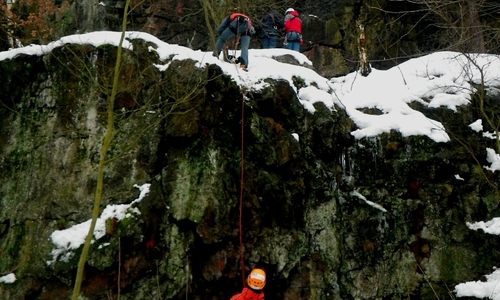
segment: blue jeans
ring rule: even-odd
[[[263,37],[262,40],[262,49],[276,48],[277,46],[277,37]]]
[[[291,50],[298,51],[300,52],[300,41],[296,41],[292,42],[288,41],[288,43],[286,47]]]
[[[244,35],[240,36],[241,57],[242,61],[241,64],[245,64],[248,68],[249,59],[248,61],[248,50],[251,38],[247,35]],[[217,40],[216,44],[217,50],[217,54],[221,54],[220,53],[225,42],[229,39],[235,36],[235,34],[231,31],[229,27],[228,27],[221,33]]]

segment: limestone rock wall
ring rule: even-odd
[[[135,52],[126,51],[115,111],[117,131],[106,168],[103,205],[129,203],[139,194],[134,184],[151,183],[150,193],[135,206],[141,213],[121,220],[108,220],[104,237],[93,244],[85,273],[83,292],[86,299],[102,299],[119,295],[121,299],[227,299],[241,288],[240,235],[243,241],[246,272],[256,266],[265,268],[268,275],[266,294],[268,299],[435,299],[436,295],[446,297],[455,284],[487,274],[499,260],[498,239],[466,228],[465,221],[485,220],[498,214],[498,198],[482,172],[482,168],[458,142],[436,143],[425,137],[402,138],[398,133],[384,134],[377,138],[354,140],[349,133],[356,128],[340,107],[333,111],[317,103],[314,115],[302,108],[289,82],[264,79],[270,84],[262,91],[243,91],[214,64],[198,70],[192,61],[172,61],[165,72],[151,66],[159,60],[144,42],[134,41]],[[0,72],[6,75],[1,85],[0,178],[0,274],[16,273],[16,283],[0,285],[0,298],[5,299],[64,299],[71,294],[80,248],[70,260],[47,264],[52,259],[50,233],[89,220],[96,182],[96,172],[106,120],[107,98],[116,50],[110,46],[99,47],[66,45],[45,56],[22,56],[0,62]],[[440,109],[422,110],[425,114],[441,114],[474,149],[481,164],[484,160],[482,140],[474,140],[467,127],[473,120],[475,109],[473,105],[453,114],[442,113]],[[242,124],[244,149],[243,216],[241,234],[239,230]],[[496,173],[488,180],[499,183]],[[458,172],[465,180],[455,180]]]

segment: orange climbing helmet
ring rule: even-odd
[[[261,290],[264,288],[266,281],[266,273],[261,269],[253,269],[251,273],[249,275],[247,281],[249,287],[255,290]]]

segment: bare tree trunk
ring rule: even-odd
[[[8,38],[8,42],[11,48],[15,48],[16,45],[15,44],[13,37],[12,30],[8,30],[7,32]],[[14,3],[14,0],[7,0],[6,3],[8,12],[11,8],[13,3]],[[10,17],[6,19],[8,20],[7,21],[8,25],[12,25],[11,22],[12,24]],[[10,27],[8,26],[7,26],[8,28]]]
[[[481,24],[479,16],[478,7],[482,3],[476,3],[476,1],[466,1],[467,9],[466,23],[464,29],[468,32],[467,36],[469,52],[485,53],[486,51],[482,24]]]
[[[83,274],[90,248],[91,242],[93,238],[97,219],[100,213],[100,205],[102,201],[103,192],[104,172],[106,161],[107,153],[114,136],[114,105],[118,88],[118,83],[121,64],[121,57],[123,49],[122,44],[125,37],[125,33],[127,24],[127,17],[129,5],[131,0],[126,0],[122,25],[122,32],[118,48],[114,74],[112,91],[108,101],[108,115],[106,132],[102,146],[98,170],[98,177],[91,222],[85,241],[83,249],[79,260],[72,297],[71,300],[77,300],[80,296],[81,285],[83,280]]]
[[[368,61],[368,57],[366,43],[365,31],[365,27],[361,20],[357,20],[356,23],[358,30],[359,35],[358,46],[358,50],[360,65],[360,72],[362,76],[368,76],[371,72],[371,68]]]
[[[368,76],[371,72],[371,68],[369,64],[368,57],[368,53],[366,37],[365,27],[367,16],[365,9],[365,5],[362,0],[360,4],[360,9],[358,18],[356,21],[356,25],[358,33],[358,53],[360,65],[360,69],[359,70],[362,76]]]
[[[419,0],[415,2],[420,3],[426,6],[429,11],[437,17],[436,22],[436,26],[444,29],[448,31],[448,44],[451,50],[466,52],[475,52],[482,53],[486,52],[484,33],[484,27],[481,22],[480,17],[480,12],[486,5],[484,0]]]
[[[213,8],[208,0],[200,0],[201,3],[203,7],[204,11],[205,22],[210,35],[211,42],[214,53],[216,52],[216,35],[214,30],[212,26],[212,21],[216,24],[214,17],[215,12],[214,14]]]

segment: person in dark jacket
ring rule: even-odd
[[[300,46],[303,42],[302,37],[302,22],[299,17],[299,13],[295,10],[290,8],[286,12],[284,28],[285,30],[285,41],[284,45],[291,50],[300,51]]]
[[[240,64],[242,69],[246,70],[248,66],[249,62],[248,55],[248,50],[251,38],[251,36],[255,31],[251,19],[247,16],[241,13],[233,13],[223,19],[218,29],[218,38],[216,44],[216,53],[213,54],[218,58],[226,41],[235,35],[240,44],[241,48],[241,55],[236,62]]]
[[[276,10],[272,10],[269,14],[265,15],[262,20],[261,31],[262,48],[265,49],[272,48],[276,48],[277,44],[278,34],[279,31],[283,30],[284,26],[284,22],[283,21]]]
[[[266,283],[266,275],[263,269],[253,269],[247,279],[247,283],[248,287],[245,287],[242,292],[232,296],[230,300],[264,300],[264,294],[263,289]]]

